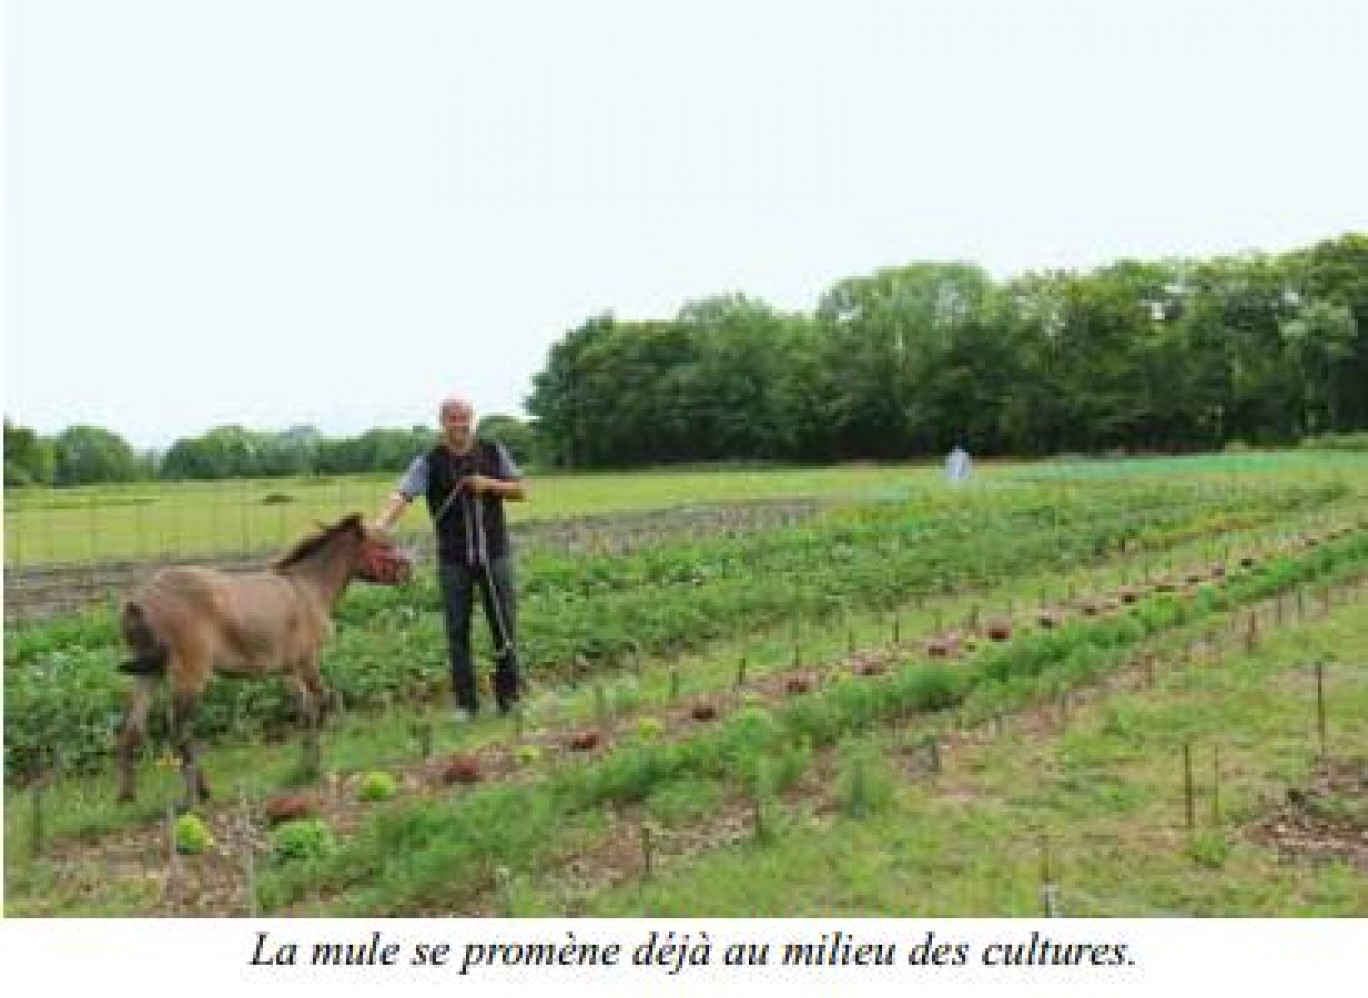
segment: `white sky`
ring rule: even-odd
[[[1368,227],[1368,2],[1246,0],[834,2],[327,0],[10,0],[6,5],[4,80],[4,413],[49,434],[80,421],[110,427],[137,445],[158,445],[229,422],[267,430],[308,422],[331,434],[433,421],[436,399],[460,388],[484,411],[518,412],[552,343],[588,316],[609,309],[621,318],[670,318],[685,301],[737,290],[804,312],[837,280],[916,260],[973,260],[1001,277],[1044,266],[1088,267],[1121,258],[1287,249]]]

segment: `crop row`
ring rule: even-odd
[[[1254,568],[1188,594],[1154,592],[1124,612],[1021,635],[1007,643],[987,645],[960,663],[937,663],[914,656],[892,671],[870,677],[846,676],[839,682],[766,705],[752,703],[700,733],[677,741],[623,744],[599,761],[557,769],[538,782],[489,785],[454,796],[399,802],[371,818],[335,855],[306,866],[287,866],[269,872],[262,884],[262,898],[270,909],[294,903],[316,891],[342,895],[358,911],[397,913],[458,902],[490,886],[490,872],[498,867],[523,871],[545,866],[567,847],[563,830],[597,808],[640,802],[673,782],[695,779],[726,780],[758,799],[778,793],[802,776],[813,751],[880,723],[952,707],[975,695],[1001,700],[1089,682],[1127,661],[1138,645],[1154,637],[1313,582],[1326,584],[1361,575],[1368,560],[1368,533],[1359,531],[1262,561]]]
[[[1236,526],[1271,521],[1296,508],[1315,508],[1337,494],[1312,488],[1242,493],[1167,487],[1096,496],[1093,490],[1027,490],[932,513],[889,504],[830,513],[807,525],[731,539],[717,538],[619,556],[532,559],[524,580],[523,658],[540,678],[565,677],[633,656],[662,654],[791,620],[823,619],[842,607],[887,607],[903,604],[916,594],[993,583],[1032,571],[1070,567],[1135,544],[1141,532],[1173,539],[1218,534]],[[14,649],[6,685],[6,773],[22,779],[55,760],[69,770],[97,766],[109,751],[125,684],[112,667],[120,652],[108,621],[71,636],[59,625],[27,631]],[[437,613],[435,588],[429,576],[410,591],[360,590],[345,602],[337,638],[324,659],[329,682],[349,707],[375,706],[397,696],[423,696],[442,683],[443,640]],[[292,724],[296,706],[282,683],[213,683],[197,717],[201,737]],[[1121,511],[1114,504],[1120,495],[1132,497]]]

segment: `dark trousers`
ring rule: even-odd
[[[509,710],[518,697],[519,671],[516,649],[516,598],[512,557],[505,555],[494,559],[488,568],[468,566],[462,563],[440,562],[438,573],[444,608],[444,618],[449,648],[453,693],[457,706],[473,711],[478,710],[478,693],[471,647],[471,625],[474,591],[478,588],[495,650],[494,692],[500,710]]]

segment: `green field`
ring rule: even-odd
[[[6,910],[12,915],[355,914],[1033,915],[1048,901],[1075,915],[1368,915],[1368,867],[1351,846],[1368,832],[1368,679],[1360,652],[1368,611],[1368,462],[1293,453],[1148,461],[981,465],[974,484],[951,489],[931,467],[545,479],[536,498],[569,516],[718,500],[739,517],[740,502],[823,494],[824,510],[791,522],[716,518],[687,532],[646,532],[632,548],[614,548],[611,515],[591,521],[582,548],[524,550],[520,585],[529,692],[522,717],[450,725],[435,588],[428,569],[407,589],[354,588],[343,602],[323,670],[347,709],[325,732],[322,779],[303,780],[291,698],[280,682],[215,683],[200,712],[206,768],[220,795],[199,811],[216,844],[167,865],[165,815],[180,785],[155,732],[137,806],[114,805],[109,750],[125,682],[110,668],[120,649],[107,609],[6,630]],[[267,803],[289,790],[310,796],[320,824],[269,829]],[[1313,662],[1325,663],[1327,758],[1320,759]],[[482,774],[477,784],[447,784],[440,776],[458,755]],[[1195,764],[1194,823],[1185,822],[1182,746]],[[394,779],[394,797],[369,801],[361,791],[382,771]],[[1290,824],[1304,834],[1273,842],[1267,829]],[[571,746],[588,731],[599,745],[583,753]]]
[[[61,489],[12,489],[5,492],[4,565],[14,567],[257,554],[283,549],[320,522],[331,522],[353,511],[373,515],[398,480],[396,475],[343,477],[158,483]],[[509,506],[511,522],[556,521],[621,511],[759,502],[794,497],[845,499],[895,496],[942,481],[937,463],[904,465],[854,465],[831,468],[722,470],[551,475],[531,479],[531,501]],[[977,484],[1025,479],[1052,482],[1174,477],[1218,482],[1273,477],[1315,481],[1361,476],[1368,459],[1362,453],[1338,451],[1288,451],[1136,460],[1063,460],[1030,464],[978,462]],[[399,525],[400,534],[416,538],[427,535],[425,512],[414,508]]]
[[[55,489],[16,489],[5,492],[5,563],[6,567],[257,553],[282,549],[320,522],[331,522],[353,511],[372,516],[397,482],[398,475],[149,484]],[[796,496],[850,496],[927,480],[933,473],[924,466],[854,466],[834,469],[745,470],[563,475],[530,478],[530,501],[509,505],[511,521],[558,520],[624,510],[647,510],[685,505],[742,503]],[[427,530],[425,511],[414,508],[398,526],[402,535],[423,535]]]

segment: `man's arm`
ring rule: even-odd
[[[395,490],[387,499],[372,523],[375,528],[388,531],[407,509],[416,495],[427,491],[428,464],[425,455],[421,455],[413,461]]]
[[[502,444],[495,444],[497,451],[497,477],[478,475],[467,478],[471,490],[477,493],[487,492],[507,501],[524,501],[527,497],[527,487],[521,472],[506,449]]]
[[[395,492],[390,495],[372,523],[375,528],[384,531],[389,531],[407,509],[411,502],[411,497],[399,492]]]

